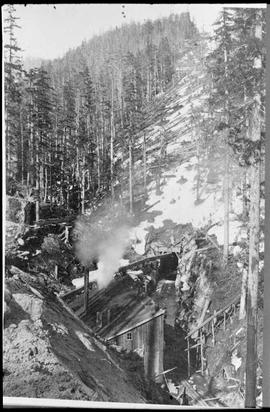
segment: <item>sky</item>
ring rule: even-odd
[[[168,16],[172,13],[180,13],[188,11],[199,29],[204,29],[211,32],[211,26],[216,20],[220,11],[225,4],[162,4],[158,3],[154,4],[127,4],[123,3],[109,4],[89,4],[39,4],[15,5],[16,11],[16,15],[20,18],[19,23],[21,27],[17,32],[18,45],[24,50],[23,55],[37,58],[50,59],[61,57],[71,48],[79,46],[83,40],[88,40],[93,36],[101,33],[109,29],[132,21],[139,22],[143,22],[148,19],[156,19],[162,17]],[[247,6],[259,7],[266,4],[248,4]],[[5,15],[4,9],[2,14]]]

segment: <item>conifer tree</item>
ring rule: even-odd
[[[17,23],[18,17],[15,16],[16,10],[14,5],[7,5],[6,16],[4,19],[4,25],[5,43],[4,48],[5,52],[4,57],[4,66],[5,80],[4,84],[5,90],[5,125],[6,151],[7,191],[9,191],[9,180],[18,180],[19,167],[18,166],[18,151],[21,146],[19,136],[21,136],[22,129],[21,120],[21,109],[22,79],[23,69],[20,55],[21,49],[18,45],[15,31],[20,27]]]
[[[214,39],[217,45],[214,51],[210,54],[209,59],[213,59],[215,63],[211,66],[213,75],[214,87],[210,100],[210,105],[214,105],[216,111],[221,109],[221,116],[217,116],[217,129],[222,139],[223,148],[225,152],[224,161],[224,177],[223,188],[224,210],[224,244],[223,251],[224,263],[226,264],[228,259],[229,243],[230,194],[230,187],[229,168],[230,158],[228,142],[229,128],[231,113],[231,102],[230,95],[233,93],[232,88],[230,71],[231,73],[232,60],[230,54],[232,47],[232,15],[230,11],[223,9],[216,24]]]

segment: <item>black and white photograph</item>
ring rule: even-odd
[[[259,408],[263,407],[264,367],[264,306],[265,196],[266,4],[181,4],[153,3],[9,4],[2,5],[2,147],[3,261],[3,406],[63,406],[67,407],[149,409]]]

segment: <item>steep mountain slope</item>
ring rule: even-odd
[[[179,62],[178,70],[179,77],[165,94],[166,108],[162,121],[163,127],[157,123],[151,125],[151,131],[146,132],[148,174],[153,166],[159,164],[159,176],[148,177],[146,208],[147,212],[139,215],[141,220],[132,233],[133,246],[138,254],[174,251],[180,256],[177,276],[175,282],[178,305],[176,319],[180,326],[189,332],[195,329],[202,321],[234,300],[240,299],[243,270],[247,262],[247,247],[248,225],[244,217],[242,184],[245,170],[237,164],[232,153],[230,155],[230,187],[229,260],[225,268],[222,259],[222,247],[224,243],[224,210],[223,181],[225,168],[220,137],[211,128],[211,117],[203,114],[207,112],[206,102],[210,85],[197,46],[191,48]],[[206,388],[202,393],[205,398],[218,397],[226,406],[243,405],[243,397],[246,353],[246,319],[239,320],[239,312],[229,315],[230,323],[221,322],[216,331],[216,344],[212,344],[211,335],[207,337],[205,359],[207,366],[207,373],[203,380]],[[262,330],[261,325],[258,329],[258,353],[259,363],[257,375],[261,380],[262,340]],[[263,289],[260,283],[259,290],[259,323],[262,323],[262,297]],[[137,180],[142,176],[142,162],[138,161],[135,166]],[[166,142],[165,149],[160,145],[160,134]],[[157,150],[162,161],[158,162]],[[263,252],[263,238],[260,245]],[[260,267],[263,268],[263,254]],[[225,370],[231,371],[227,376]]]
[[[167,220],[174,224],[192,224],[194,228],[199,228],[217,223],[208,233],[216,235],[219,244],[223,245],[223,233],[222,224],[224,213],[224,207],[222,191],[222,180],[223,176],[222,163],[222,157],[215,160],[207,152],[207,148],[199,149],[199,139],[203,132],[198,125],[199,116],[203,117],[206,111],[205,102],[208,96],[206,91],[209,86],[206,73],[201,61],[198,56],[198,49],[194,45],[178,63],[177,75],[174,83],[166,93],[166,101],[167,105],[162,127],[157,123],[151,125],[151,132],[146,131],[147,147],[147,165],[149,174],[156,161],[154,155],[162,157],[166,167],[160,167],[160,193],[158,190],[157,185],[152,176],[147,188],[148,198],[146,202],[146,207],[153,205],[149,218],[140,222],[134,234],[139,242],[136,246],[136,251],[140,254],[144,253],[145,236],[149,227],[162,228]],[[241,221],[237,218],[242,211],[242,201],[237,195],[237,186],[233,186],[231,195],[230,234],[230,244],[246,235],[241,229]],[[239,183],[242,171],[231,158],[232,165],[231,174],[232,179],[238,177]],[[138,161],[135,165],[135,175],[139,180],[142,175],[142,162]],[[160,137],[161,132],[164,136],[164,153],[161,153]],[[198,178],[199,180],[199,200],[197,192]],[[156,147],[160,150],[157,154]]]
[[[59,300],[48,286],[43,287],[36,277],[11,267],[13,277],[6,280],[6,301],[7,301],[5,317],[3,365],[4,369],[3,390],[4,396],[21,397],[34,397],[121,402],[146,403],[172,403],[170,396],[157,387],[149,385],[145,382],[142,373],[143,367],[137,357],[133,360],[108,348]]]

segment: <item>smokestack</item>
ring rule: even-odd
[[[88,302],[89,280],[89,273],[87,270],[84,275],[84,310],[86,314],[87,312],[88,306]]]

